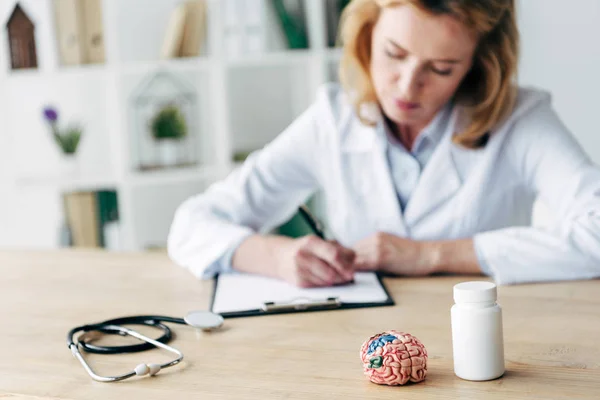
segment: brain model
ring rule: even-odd
[[[388,385],[403,385],[409,382],[422,382],[427,376],[427,351],[421,342],[415,337],[407,333],[391,330],[371,337],[362,344],[360,354],[365,374],[371,382]]]

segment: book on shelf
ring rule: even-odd
[[[272,3],[276,11],[279,18],[279,21],[287,39],[289,49],[307,49],[309,46],[309,41],[307,31],[306,17],[304,4],[303,0],[272,0]]]
[[[180,52],[180,57],[196,57],[200,55],[201,47],[205,39],[206,31],[206,12],[207,12],[205,0],[188,0],[185,4],[186,12],[183,35]]]
[[[344,9],[350,2],[350,0],[325,0],[326,13],[327,27],[327,45],[330,47],[336,47],[338,44],[338,36],[340,20],[341,15]]]
[[[168,59],[184,57],[196,57],[200,55],[201,47],[205,39],[206,29],[206,0],[188,0],[175,6],[170,15],[165,32],[160,55],[161,59]]]
[[[181,3],[176,6],[172,11],[169,18],[165,32],[161,53],[161,59],[167,59],[179,57],[183,36],[185,20],[186,18],[186,9],[185,4]]]
[[[80,9],[78,0],[55,0],[54,4],[56,35],[61,64],[66,66],[83,64],[83,38],[80,31],[80,26],[79,15]]]
[[[56,36],[61,64],[67,66],[95,63],[103,63],[105,59],[105,52],[102,13],[102,0],[54,0],[54,12]]]
[[[74,247],[99,248],[116,249],[119,245],[119,232],[118,223],[119,219],[117,195],[116,191],[99,191],[95,192],[71,192],[63,194],[64,206],[65,214],[70,241],[70,245]]]
[[[85,63],[89,63],[96,64],[105,62],[105,51],[103,27],[102,15],[102,0],[83,0],[82,21],[82,29],[83,35],[82,39]]]
[[[100,245],[105,248],[110,249],[114,249],[118,244],[118,225],[119,219],[118,204],[118,200],[116,191],[100,191],[95,193],[98,210],[97,218],[98,220],[98,229],[100,237]]]

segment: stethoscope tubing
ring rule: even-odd
[[[156,346],[148,342],[133,345],[113,346],[100,346],[89,343],[84,340],[81,341],[73,338],[79,331],[84,333],[96,331],[106,334],[118,334],[122,336],[126,335],[123,329],[115,329],[114,326],[127,325],[142,325],[156,328],[162,330],[162,335],[154,340],[158,342],[166,344],[172,339],[172,332],[170,328],[161,322],[168,322],[180,324],[187,324],[182,318],[152,315],[144,315],[140,316],[123,317],[92,324],[88,324],[73,328],[67,334],[67,342],[68,348],[75,344],[88,353],[103,354],[118,354],[139,352],[149,350]]]
[[[210,330],[220,327],[224,321],[221,315],[203,311],[195,311],[188,313],[185,318],[178,318],[154,315],[130,316],[108,320],[98,323],[82,325],[71,329],[67,334],[67,344],[71,353],[81,363],[85,370],[94,380],[102,382],[113,382],[123,380],[135,376],[155,375],[163,369],[180,363],[183,359],[183,353],[167,344],[172,339],[172,332],[165,322],[187,325],[204,330]],[[101,354],[112,354],[133,353],[147,350],[159,347],[176,355],[171,361],[160,364],[155,363],[147,364],[143,363],[136,366],[132,371],[116,376],[102,376],[95,373],[83,356],[82,352]],[[96,338],[91,336],[93,333],[112,334],[123,336],[131,336],[145,342],[137,345],[107,346],[101,346],[90,343]],[[162,335],[154,339],[121,325],[139,325],[153,327],[162,331]]]
[[[143,316],[124,317],[93,324],[84,325],[71,329],[67,335],[67,344],[74,357],[78,359],[88,374],[95,380],[101,382],[111,382],[120,381],[135,376],[154,375],[163,369],[180,363],[183,359],[183,354],[178,350],[166,344],[173,337],[170,328],[161,322],[169,322],[181,324],[186,324],[185,319],[162,316],[147,315]],[[103,376],[96,374],[86,361],[81,353],[80,349],[90,353],[103,354],[117,354],[138,352],[158,347],[178,355],[174,360],[160,364],[140,364],[132,371],[118,376]],[[132,336],[144,342],[143,344],[119,346],[98,346],[86,342],[85,337],[88,332],[100,332],[104,334],[117,334],[123,336]],[[154,327],[159,329],[164,333],[159,338],[153,339],[120,325],[141,325]],[[78,332],[83,333],[75,338]]]

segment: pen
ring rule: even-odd
[[[302,205],[298,208],[301,215],[316,235],[321,238],[325,240],[325,235],[323,230],[317,219],[314,217],[306,205]]]
[[[324,231],[318,221],[310,211],[304,204],[299,207],[299,211],[301,215],[317,236],[324,240],[325,240],[325,236]],[[353,283],[355,282],[354,278],[346,283]]]

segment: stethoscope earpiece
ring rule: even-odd
[[[147,375],[153,376],[157,374],[161,369],[161,365],[157,364],[139,364],[134,370],[137,376],[143,376],[149,374]]]

